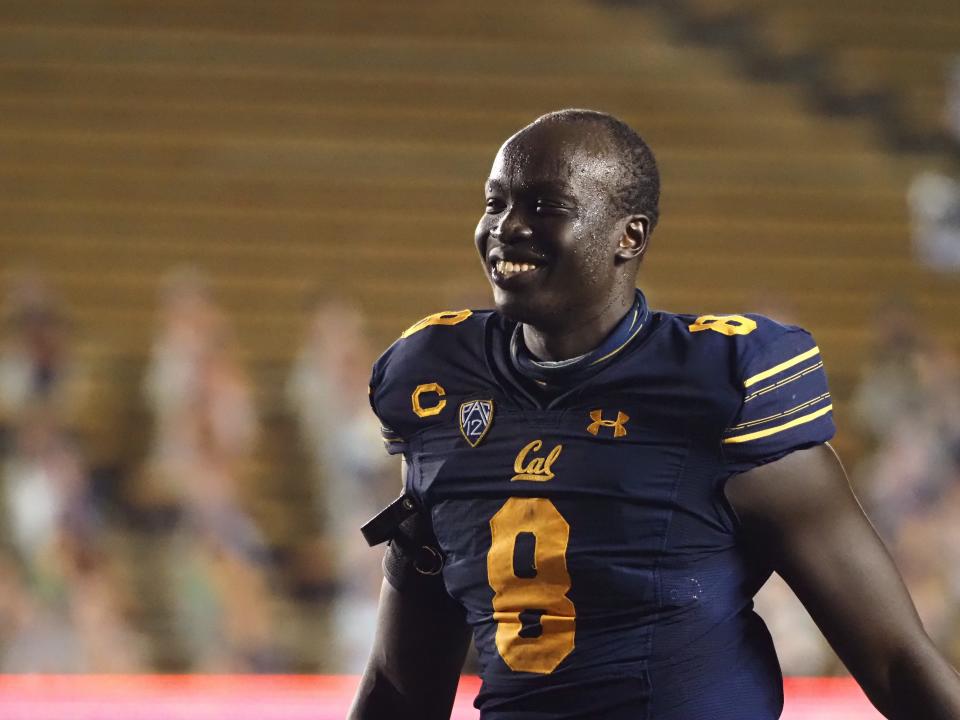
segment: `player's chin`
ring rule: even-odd
[[[537,326],[544,324],[552,318],[553,314],[550,310],[551,304],[543,292],[535,292],[530,289],[515,290],[506,290],[494,284],[493,289],[494,302],[498,312],[505,317],[513,321],[530,325]]]

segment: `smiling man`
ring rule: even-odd
[[[600,720],[774,720],[782,710],[782,677],[768,632],[752,608],[752,597],[774,570],[786,578],[876,706],[889,718],[960,719],[960,681],[926,636],[896,570],[855,500],[828,441],[833,436],[832,405],[819,351],[808,332],[755,315],[679,315],[650,309],[635,280],[658,217],[659,178],[652,152],[633,130],[608,114],[568,109],[541,117],[506,141],[497,154],[486,187],[486,207],[475,233],[478,252],[492,286],[496,311],[439,313],[414,324],[374,365],[371,404],[381,420],[388,451],[404,455],[404,495],[365,530],[372,541],[389,538],[377,640],[350,716],[356,720],[447,719],[471,632],[478,651],[483,685],[477,701],[483,720],[595,719]]]

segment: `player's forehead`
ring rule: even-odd
[[[548,188],[572,194],[595,191],[607,188],[621,176],[620,163],[606,132],[592,123],[543,123],[526,128],[506,141],[495,156],[488,181],[488,188],[499,189],[522,187],[531,188]]]

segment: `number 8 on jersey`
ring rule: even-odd
[[[569,541],[570,526],[551,501],[544,498],[514,498],[509,499],[490,520],[491,546],[487,558],[488,582],[493,591],[493,617],[497,624],[496,646],[505,663],[514,671],[546,674],[552,672],[574,649],[575,623],[575,607],[566,594],[571,588],[566,562],[566,552]],[[532,558],[525,563],[522,557],[524,549]]]

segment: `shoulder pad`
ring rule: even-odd
[[[370,400],[374,411],[380,419],[388,452],[397,453],[405,451],[405,439],[427,420],[431,420],[446,408],[446,391],[466,375],[478,373],[484,365],[484,326],[490,311],[465,310],[447,311],[427,316],[407,328],[374,364],[370,385]]]
[[[783,324],[765,316],[751,313],[747,314],[718,315],[708,314],[692,319],[688,316],[685,320],[694,342],[708,343],[712,346],[731,344],[738,373],[743,381],[748,377],[743,375],[758,355],[766,354],[775,357],[789,351],[794,346],[809,350],[814,345],[809,333],[800,327]],[[772,349],[773,345],[784,345],[782,350]]]
[[[731,471],[742,471],[774,460],[793,450],[828,441],[833,435],[832,402],[819,348],[811,335],[801,327],[784,325],[759,315],[737,316],[756,326],[747,333],[737,333],[736,381],[741,397],[740,411],[724,431],[723,444]]]

